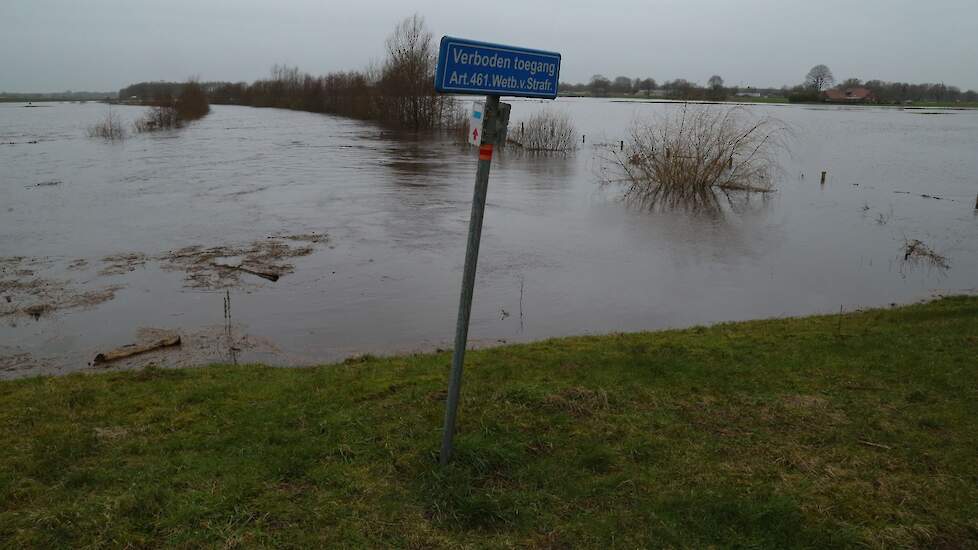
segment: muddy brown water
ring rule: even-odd
[[[118,144],[88,138],[85,130],[107,112],[103,104],[54,104],[45,110],[0,105],[0,378],[99,370],[90,364],[96,353],[134,342],[154,331],[179,331],[185,344],[108,367],[125,368],[153,363],[168,366],[230,361],[298,365],[335,361],[353,355],[427,350],[451,347],[476,159],[473,151],[443,139],[397,135],[366,123],[302,112],[217,106],[208,117],[180,131],[134,136]],[[944,293],[973,292],[978,285],[978,154],[978,111],[952,111],[944,117],[897,109],[778,106],[749,107],[791,124],[795,137],[776,193],[720,218],[677,212],[647,212],[621,202],[619,189],[597,185],[599,143],[618,143],[634,118],[678,107],[666,104],[574,99],[555,102],[514,101],[513,122],[545,107],[567,110],[588,142],[571,155],[541,156],[501,153],[494,159],[470,335],[475,344],[524,341],[556,336],[678,327],[723,321],[817,313],[909,302]],[[902,261],[907,239],[918,239],[947,257],[950,269]],[[277,281],[213,264],[270,271]],[[141,108],[114,107],[126,120],[135,120]],[[827,185],[817,183],[821,170],[829,171]]]

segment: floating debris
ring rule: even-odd
[[[130,344],[105,353],[98,353],[94,359],[93,363],[97,365],[106,363],[130,357],[152,351],[168,347],[177,346],[181,345],[181,339],[179,335],[172,335],[149,343],[139,344]]]
[[[275,273],[262,272],[249,269],[241,266],[237,266],[215,263],[215,267],[237,270],[263,278],[273,282],[279,281],[280,276]]]
[[[316,249],[312,246],[294,246],[288,241],[297,241],[315,244],[327,242],[328,238],[327,234],[304,234],[297,235],[269,236],[265,239],[245,245],[219,246],[206,248],[199,245],[187,247],[162,255],[156,259],[162,262],[164,269],[185,271],[187,286],[194,288],[223,289],[241,285],[240,274],[244,273],[256,276],[274,282],[283,276],[294,272],[294,265],[283,260],[310,255]]]
[[[104,276],[119,275],[134,271],[136,268],[145,264],[147,259],[144,253],[133,252],[129,253],[123,253],[107,256],[101,260],[108,265],[99,271],[99,274]]]
[[[939,269],[946,270],[950,268],[948,260],[945,256],[938,253],[918,239],[910,239],[905,241],[903,246],[904,256],[904,262],[911,263],[924,263],[928,265]]]
[[[47,187],[60,185],[64,182],[61,180],[50,180],[46,181],[27,186],[27,188]]]

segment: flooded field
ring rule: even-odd
[[[360,122],[303,112],[216,106],[208,117],[179,131],[136,136],[114,143],[88,138],[86,128],[106,115],[105,104],[53,104],[31,109],[0,103],[0,378],[155,364],[171,366],[230,361],[302,366],[362,355],[451,347],[477,153],[448,139],[406,137]],[[470,336],[478,346],[575,334],[642,330],[904,303],[943,293],[973,292],[978,286],[978,112],[762,105],[749,107],[789,123],[794,134],[775,193],[716,217],[677,212],[649,212],[623,202],[619,188],[599,185],[604,147],[625,138],[632,119],[679,107],[660,103],[572,99],[555,102],[514,101],[512,124],[542,108],[565,109],[587,141],[574,154],[536,156],[507,151],[494,158]],[[104,366],[92,365],[95,354],[164,334],[180,334],[182,344]],[[916,240],[946,259],[946,265],[908,256],[905,247]],[[142,114],[138,107],[112,107],[129,122]]]

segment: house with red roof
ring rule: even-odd
[[[870,89],[863,87],[855,87],[843,89],[831,89],[824,92],[823,95],[824,101],[830,103],[841,103],[845,104],[856,103],[875,103],[876,99],[875,95]]]

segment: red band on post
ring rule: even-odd
[[[492,159],[493,149],[493,144],[481,144],[479,151],[479,159],[482,160],[488,161]]]

